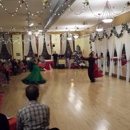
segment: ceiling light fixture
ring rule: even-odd
[[[97,33],[98,32],[102,32],[103,30],[103,28],[101,24],[98,24],[96,28]]]
[[[79,38],[78,34],[75,34],[74,37],[75,39]]]
[[[67,40],[71,41],[72,39],[72,37],[67,37]]]
[[[88,0],[84,0],[83,3],[84,5],[88,6],[89,4]]]
[[[29,26],[30,26],[30,27],[34,25],[32,22]]]
[[[30,31],[28,31],[28,35],[32,35],[32,32]]]
[[[105,7],[104,6],[104,10],[102,14],[102,21],[105,23],[111,23],[114,19],[113,15],[111,14],[113,14],[109,3],[107,0]]]

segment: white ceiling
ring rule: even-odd
[[[19,10],[17,14],[13,16],[7,13],[1,5],[0,8],[0,27],[3,28],[4,31],[8,31],[12,28],[10,27],[14,27],[16,32],[23,31],[24,31],[24,27],[28,27],[28,23],[26,22],[28,11],[26,9],[25,3],[23,3]],[[35,27],[38,27],[40,30],[43,29],[43,28],[47,22],[47,21],[52,13],[51,11],[50,13],[50,9],[53,10],[58,1],[59,0],[48,0],[49,4],[50,2],[51,4],[49,8],[47,4],[45,9],[44,7],[43,9],[43,4],[42,0],[25,0],[27,1],[29,6],[28,7],[30,11],[32,14],[37,14],[37,11],[41,12],[37,16],[37,18],[35,15],[31,16],[33,15],[30,16],[31,20],[34,24],[34,26],[30,28],[33,29],[35,29]],[[19,1],[23,1],[21,0],[1,0],[4,7],[11,13],[15,12],[15,11],[19,4]],[[40,11],[44,11],[42,12]]]
[[[83,13],[80,13],[82,14],[78,16],[73,13],[73,12],[69,10],[71,9],[67,9],[55,23],[55,24],[52,25],[49,30],[50,32],[53,31],[67,31],[65,30],[75,31],[78,26],[79,30],[79,31],[92,26],[98,23],[99,17],[96,17],[93,15],[88,6],[85,6],[85,9]],[[122,13],[120,14],[130,11],[130,6],[125,8],[123,12],[122,11],[125,6],[125,4],[129,1],[127,0],[109,0],[109,2],[111,6],[113,11],[117,14]],[[99,13],[103,12],[104,7],[107,0],[88,0],[91,8],[93,12],[96,16],[98,16]],[[77,14],[81,12],[83,7],[83,0],[76,0],[70,8]],[[87,24],[88,25],[83,25],[83,22],[86,22]],[[114,17],[116,16],[118,15],[114,15]],[[57,28],[57,29],[54,28],[58,27]]]
[[[77,26],[79,29],[77,30],[82,30],[98,23],[98,17],[95,18],[94,16],[88,7],[89,6],[85,6],[85,10],[82,14],[78,16],[73,14],[73,12],[69,10],[69,8],[65,11],[55,23],[50,27],[49,31],[66,31],[66,30],[75,31]],[[13,16],[9,14],[0,6],[0,28],[4,28],[2,29],[8,33],[12,26],[13,27],[15,28],[15,32],[18,32],[25,31],[24,27],[26,28],[28,27],[28,23],[26,22],[27,16],[27,12],[25,4],[22,4],[22,8],[21,6],[17,14]],[[34,15],[30,15],[31,21],[32,23],[33,21],[34,25],[35,26],[31,27],[31,30],[35,30],[35,29],[37,26],[39,30],[42,30],[46,24],[49,18],[52,14],[54,12],[50,12],[50,10],[53,10],[59,0],[48,0],[49,3],[51,3],[50,7],[46,6],[46,10],[44,7],[43,9],[43,5],[42,0],[24,0],[28,2],[29,7],[28,7],[31,12],[31,13],[36,14],[38,10],[39,12],[42,11],[42,12],[37,15],[37,17]],[[90,4],[90,6],[95,14],[97,15],[103,11],[104,6],[106,2],[106,0],[88,0]],[[0,0],[6,9],[11,13],[15,12],[15,11],[19,4],[19,1],[23,1],[21,0]],[[112,7],[114,12],[119,13],[122,11],[125,5],[128,1],[129,0],[109,0],[111,7]],[[79,13],[82,11],[83,5],[83,0],[77,0],[72,4],[71,8],[75,13]],[[130,10],[130,7],[127,7],[123,13],[124,13]],[[83,21],[87,23],[87,25],[83,25]],[[57,30],[56,29],[57,26]]]

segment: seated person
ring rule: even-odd
[[[29,87],[28,85],[25,91],[26,95],[26,97],[27,97],[29,101],[28,105],[27,105],[18,111],[17,118],[17,130],[37,130],[35,129],[40,130],[49,130],[49,126],[50,122],[49,123],[50,117],[50,108],[47,106],[43,104],[40,104],[37,100],[39,96],[39,88],[37,86],[33,85],[29,85]],[[53,128],[52,130],[58,130],[57,128]]]
[[[46,65],[45,60],[43,56],[40,56],[39,61],[40,62],[44,64],[45,66],[45,63]]]
[[[18,64],[15,58],[12,63],[12,70],[14,75],[17,75],[18,71]]]
[[[7,80],[8,83],[10,79],[9,78],[10,69],[8,65],[5,63],[3,63],[3,68],[4,66],[5,73]]]
[[[22,63],[23,63],[25,68],[24,69],[26,73],[27,69],[27,58],[26,55],[22,61]]]
[[[0,130],[10,130],[9,125],[9,123],[5,115],[1,113],[0,114]]]
[[[40,56],[39,58],[39,62],[41,65],[39,67],[44,70],[47,70],[44,68],[46,64],[45,60],[43,56]]]

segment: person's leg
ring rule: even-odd
[[[54,68],[56,68],[56,60],[54,60]]]
[[[90,69],[88,69],[88,75],[91,81],[91,82],[95,82],[94,76],[93,75],[93,71]]]
[[[5,70],[5,73],[7,81],[9,81],[9,72]]]
[[[57,128],[50,128],[52,129],[48,129],[51,130],[60,130]]]
[[[70,61],[68,57],[67,59],[67,66],[69,70],[70,68]]]

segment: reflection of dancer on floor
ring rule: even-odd
[[[30,70],[31,72],[27,77],[22,80],[23,83],[28,84],[44,84],[46,81],[42,76],[40,72],[40,69],[38,65],[38,58],[36,53],[34,56],[33,54],[33,57],[31,58],[33,58],[30,64],[32,64],[30,66]]]
[[[91,82],[95,82],[95,78],[98,78],[103,76],[102,73],[100,73],[99,69],[96,63],[95,64],[95,60],[99,59],[94,57],[94,52],[91,52],[89,56],[90,57],[86,57],[88,58],[82,56],[82,59],[87,60],[89,63],[88,71],[88,75],[91,81]]]

